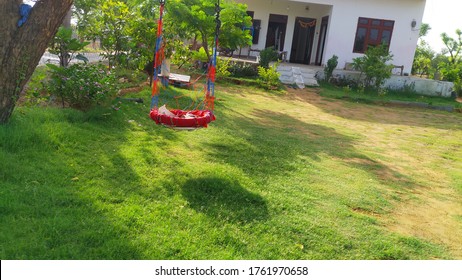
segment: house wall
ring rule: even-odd
[[[413,91],[418,94],[429,96],[436,96],[449,98],[453,97],[453,91],[454,85],[452,82],[432,80],[411,76],[402,76],[394,75],[387,79],[381,87],[385,89],[398,90],[405,90],[406,88]],[[355,81],[360,79],[361,74],[356,71],[351,71],[338,69],[333,72],[333,76],[337,78],[341,78]],[[324,72],[322,69],[317,71],[316,76],[320,80],[324,79]]]
[[[390,51],[393,55],[393,65],[404,65],[404,73],[410,73],[419,34],[418,28],[421,24],[426,0],[420,0],[300,0],[296,1],[278,0],[237,0],[237,2],[248,4],[248,9],[255,12],[254,19],[262,19],[259,44],[252,48],[264,49],[269,17],[269,13],[289,15],[284,50],[289,52],[289,58],[296,16],[316,18],[318,21],[312,56],[312,62],[316,55],[321,18],[329,14],[329,23],[325,50],[322,62],[324,63],[335,54],[339,57],[338,68],[342,68],[360,54],[353,53],[353,46],[359,17],[364,17],[391,20],[395,21],[390,47]],[[410,24],[414,19],[418,25],[413,29]],[[308,6],[309,10],[304,9]]]
[[[332,7],[330,6],[316,4],[310,3],[312,4],[280,0],[237,0],[236,2],[247,4],[249,11],[254,11],[254,19],[258,19],[261,20],[261,27],[259,40],[258,44],[252,46],[252,49],[256,49],[263,50],[265,47],[269,21],[269,14],[279,14],[288,16],[288,20],[285,40],[284,45],[284,51],[288,52],[288,58],[290,57],[290,53],[294,30],[296,17],[300,17],[313,18],[317,20],[316,30],[316,34],[313,45],[314,47],[311,56],[313,61],[314,61],[319,38],[318,37],[321,19],[325,16],[330,15]],[[247,53],[244,49],[242,53]],[[307,5],[310,9],[306,9]]]

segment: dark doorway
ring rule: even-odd
[[[295,63],[306,64],[310,64],[312,49],[313,51],[313,42],[315,33],[316,23],[316,19],[309,18],[297,17],[295,23],[294,33],[292,45],[290,58],[290,62]]]
[[[287,25],[288,17],[284,15],[270,14],[269,21],[267,36],[265,48],[272,47],[279,51],[283,51]]]
[[[325,17],[323,17],[322,20],[320,28],[320,33],[317,50],[316,61],[316,65],[322,65],[322,59],[324,52],[327,34],[328,23],[329,17],[327,16]]]

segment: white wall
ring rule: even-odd
[[[254,11],[254,19],[258,19],[261,20],[261,27],[259,40],[258,44],[252,46],[253,49],[258,49],[262,50],[265,48],[269,19],[269,14],[279,14],[288,16],[288,20],[284,45],[284,50],[288,52],[288,58],[290,58],[290,53],[294,30],[296,17],[300,17],[313,18],[317,20],[316,30],[316,34],[313,45],[313,51],[310,59],[314,62],[315,58],[318,41],[318,36],[322,17],[329,15],[331,11],[331,7],[317,4],[311,4],[280,0],[237,0],[236,2],[247,4],[249,11]]]
[[[289,15],[284,50],[289,52],[293,37],[294,24],[296,16],[314,18],[318,20],[312,56],[313,62],[317,51],[319,28],[322,17],[329,15],[329,26],[323,63],[335,54],[339,57],[339,68],[343,68],[347,62],[351,62],[354,58],[362,55],[353,53],[353,48],[358,18],[363,17],[391,20],[395,21],[391,42],[390,50],[394,57],[392,63],[396,65],[404,65],[404,71],[410,74],[419,32],[417,28],[421,25],[426,0],[420,0],[303,0],[293,1],[285,0],[236,0],[248,5],[248,9],[255,12],[254,19],[262,19],[259,44],[252,48],[264,49],[266,40],[266,34],[268,26],[269,13]],[[417,26],[414,30],[410,27],[412,20],[416,20]],[[308,6],[309,10],[304,9]]]

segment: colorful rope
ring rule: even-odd
[[[153,78],[152,88],[151,103],[151,109],[158,107],[159,95],[159,86],[158,84],[159,78],[158,76],[162,62],[163,56],[163,34],[162,36],[163,28],[163,15],[165,3],[165,0],[160,0],[160,14],[158,22],[157,35],[156,45],[155,52]]]
[[[216,67],[217,65],[217,53],[219,42],[219,34],[221,26],[220,15],[220,1],[218,0],[215,7],[216,11],[216,23],[215,42],[213,50],[213,54],[209,66],[207,78],[207,89],[205,101],[205,110],[209,110],[213,113],[214,108],[215,94]]]

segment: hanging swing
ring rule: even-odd
[[[216,26],[215,39],[212,58],[208,66],[208,70],[206,88],[205,98],[200,105],[202,110],[182,110],[178,109],[168,110],[164,105],[158,108],[160,88],[158,84],[159,80],[160,67],[163,59],[163,16],[165,0],[160,0],[160,16],[158,21],[158,25],[155,56],[154,61],[154,66],[152,87],[151,104],[150,118],[158,124],[166,126],[173,129],[192,130],[200,128],[206,128],[210,122],[215,121],[214,108],[215,95],[214,97],[217,59],[218,38],[221,25],[220,18],[220,1],[217,0],[216,7]]]

